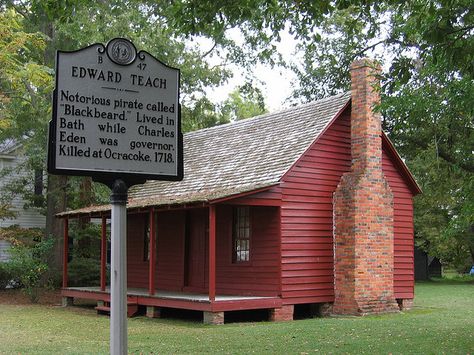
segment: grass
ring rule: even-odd
[[[377,316],[334,318],[320,318],[278,323],[263,322],[255,323],[236,323],[219,326],[207,326],[196,322],[165,319],[148,319],[144,317],[129,319],[128,336],[129,352],[136,354],[158,353],[163,354],[197,353],[315,354],[340,353],[361,354],[474,354],[474,286],[473,282],[437,281],[417,284],[414,310],[403,313]],[[20,306],[0,304],[0,353],[50,354],[54,353],[69,354],[87,354],[109,353],[109,318],[96,315],[93,310],[78,307],[66,308],[35,305]]]

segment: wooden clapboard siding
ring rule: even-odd
[[[10,259],[10,248],[11,246],[9,242],[5,240],[0,240],[0,263],[3,262],[9,261]]]
[[[382,162],[384,174],[390,185],[394,198],[394,289],[396,298],[414,298],[414,244],[413,209],[412,195],[408,183],[400,173],[393,158],[384,149]]]
[[[145,221],[149,214],[129,214],[127,220],[127,281],[128,287],[137,288],[148,288],[148,269],[149,265],[147,260],[144,257],[144,252],[145,244],[144,246]]]
[[[156,220],[156,262],[155,285],[156,289],[175,291],[181,290],[183,286],[184,270],[184,243],[185,211],[169,211],[165,212],[158,212]],[[145,229],[145,222],[150,216],[146,213],[144,214],[129,215],[128,222],[127,250],[128,260],[128,287],[148,288],[148,283],[149,263],[145,258],[145,241],[144,237]]]
[[[281,189],[278,185],[269,190],[249,195],[244,197],[233,199],[227,202],[228,204],[235,205],[246,205],[251,206],[249,205],[260,206],[279,206],[281,203]]]
[[[302,156],[282,179],[280,185],[259,193],[223,202],[217,206],[216,268],[217,292],[223,294],[275,296],[281,294],[284,304],[292,304],[316,302],[330,302],[334,301],[333,250],[333,194],[343,174],[349,170],[351,162],[350,145],[350,113],[350,107],[338,117],[308,151]],[[383,153],[383,170],[394,195],[394,282],[396,298],[413,298],[413,192],[409,181],[399,166],[400,162],[385,143]],[[160,289],[179,290],[186,286],[186,266],[185,243],[186,213],[198,212],[171,211],[158,213],[157,222],[157,248],[156,287]],[[232,264],[232,207],[250,204],[252,230],[251,245],[251,262],[247,264]],[[129,231],[133,232],[129,239],[129,284],[133,287],[147,287],[148,262],[143,260],[143,223],[145,216],[136,215],[134,221],[130,221]],[[203,292],[207,290],[208,259],[207,249],[202,253],[204,273]],[[207,210],[203,209],[201,219],[208,219]]]
[[[282,179],[281,188],[282,201],[281,210],[282,295],[286,304],[317,302],[330,302],[334,301],[333,272],[333,211],[332,202],[333,194],[343,174],[349,170],[351,162],[350,143],[350,107],[338,118],[332,124],[313,146],[306,152]],[[396,298],[413,298],[414,286],[413,231],[413,193],[407,180],[390,150],[383,148],[383,170],[394,195],[394,285]]]
[[[320,138],[301,158],[283,178],[281,183],[282,195],[281,215],[282,295],[285,304],[307,303],[314,302],[330,302],[334,301],[333,272],[333,224],[332,197],[343,173],[350,169],[350,131],[349,112],[346,110],[326,131]]]
[[[168,212],[159,212],[157,216],[156,230],[157,230],[155,287],[164,290],[181,290],[184,284],[184,259],[185,255],[184,251],[185,235],[185,217],[186,211],[170,211]]]
[[[217,236],[216,240],[217,290],[219,294],[255,295],[260,296],[277,296],[280,287],[279,274],[280,261],[279,244],[279,211],[277,207],[266,207],[254,206],[250,207],[251,225],[251,263],[242,265],[232,263],[232,206],[224,205],[217,207]],[[207,211],[195,210],[187,211],[158,212],[156,228],[157,232],[156,273],[155,285],[157,289],[181,291],[185,285],[185,241],[186,213],[199,214],[200,219],[207,219]],[[144,257],[144,232],[145,220],[149,214],[138,214],[129,216],[128,225],[127,253],[128,257],[128,287],[148,288],[148,262]],[[203,259],[204,271],[204,288],[193,291],[207,292],[208,254],[206,249],[202,254],[195,256]],[[198,223],[196,219],[190,219],[191,222]],[[207,248],[207,238],[205,242]]]
[[[217,206],[217,238],[216,242],[217,260],[216,265],[217,293],[222,294],[253,295],[260,296],[277,296],[280,287],[279,274],[280,261],[279,240],[279,211],[277,207],[264,207],[254,206],[250,207],[251,239],[251,247],[250,264],[232,264],[232,206]]]
[[[10,201],[11,205],[11,210],[16,213],[15,218],[0,220],[0,227],[8,227],[14,225],[18,225],[24,228],[44,228],[45,226],[46,217],[40,213],[38,209],[30,208],[25,209],[24,206],[26,202],[21,196],[16,196]],[[8,169],[15,169],[24,162],[24,158],[19,150],[13,152],[8,155],[4,155],[0,156],[0,171]],[[14,170],[11,174],[7,174],[0,179],[0,187],[20,178],[26,179],[30,191],[34,192],[34,183],[32,182],[28,172],[23,169],[19,171]]]

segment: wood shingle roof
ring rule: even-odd
[[[179,182],[157,181],[148,181],[144,184],[130,188],[128,208],[136,208],[150,206],[168,205],[210,201],[275,185],[279,182],[282,177],[319,136],[338,113],[345,108],[350,99],[350,93],[344,93],[296,107],[244,120],[188,133],[184,135],[184,179]],[[111,206],[92,206],[84,209],[58,214],[63,215],[98,212],[108,210]]]

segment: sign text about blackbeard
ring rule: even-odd
[[[176,150],[173,142],[165,143],[158,143],[155,138],[175,138],[175,119],[168,116],[174,114],[177,109],[174,104],[168,105],[162,102],[144,102],[137,100],[113,99],[106,97],[88,96],[76,91],[62,90],[59,94],[60,106],[62,110],[59,114],[59,155],[66,156],[123,160],[134,160],[150,162],[172,163],[174,158],[172,152]],[[116,150],[121,140],[127,133],[127,121],[134,121],[133,129],[140,138],[127,141],[128,152],[120,152]],[[100,148],[92,149],[88,144],[88,137],[84,134],[85,128],[85,123],[95,126],[97,130],[97,142]]]

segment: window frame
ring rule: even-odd
[[[247,265],[251,264],[252,258],[252,232],[251,211],[250,206],[237,206],[233,208],[232,213],[231,252],[231,265]],[[237,249],[237,245],[238,241],[246,241],[247,247],[246,249],[239,251]],[[242,260],[241,255],[239,258],[238,254],[243,252],[247,252],[247,256],[246,260]],[[240,224],[243,222],[243,225]]]

